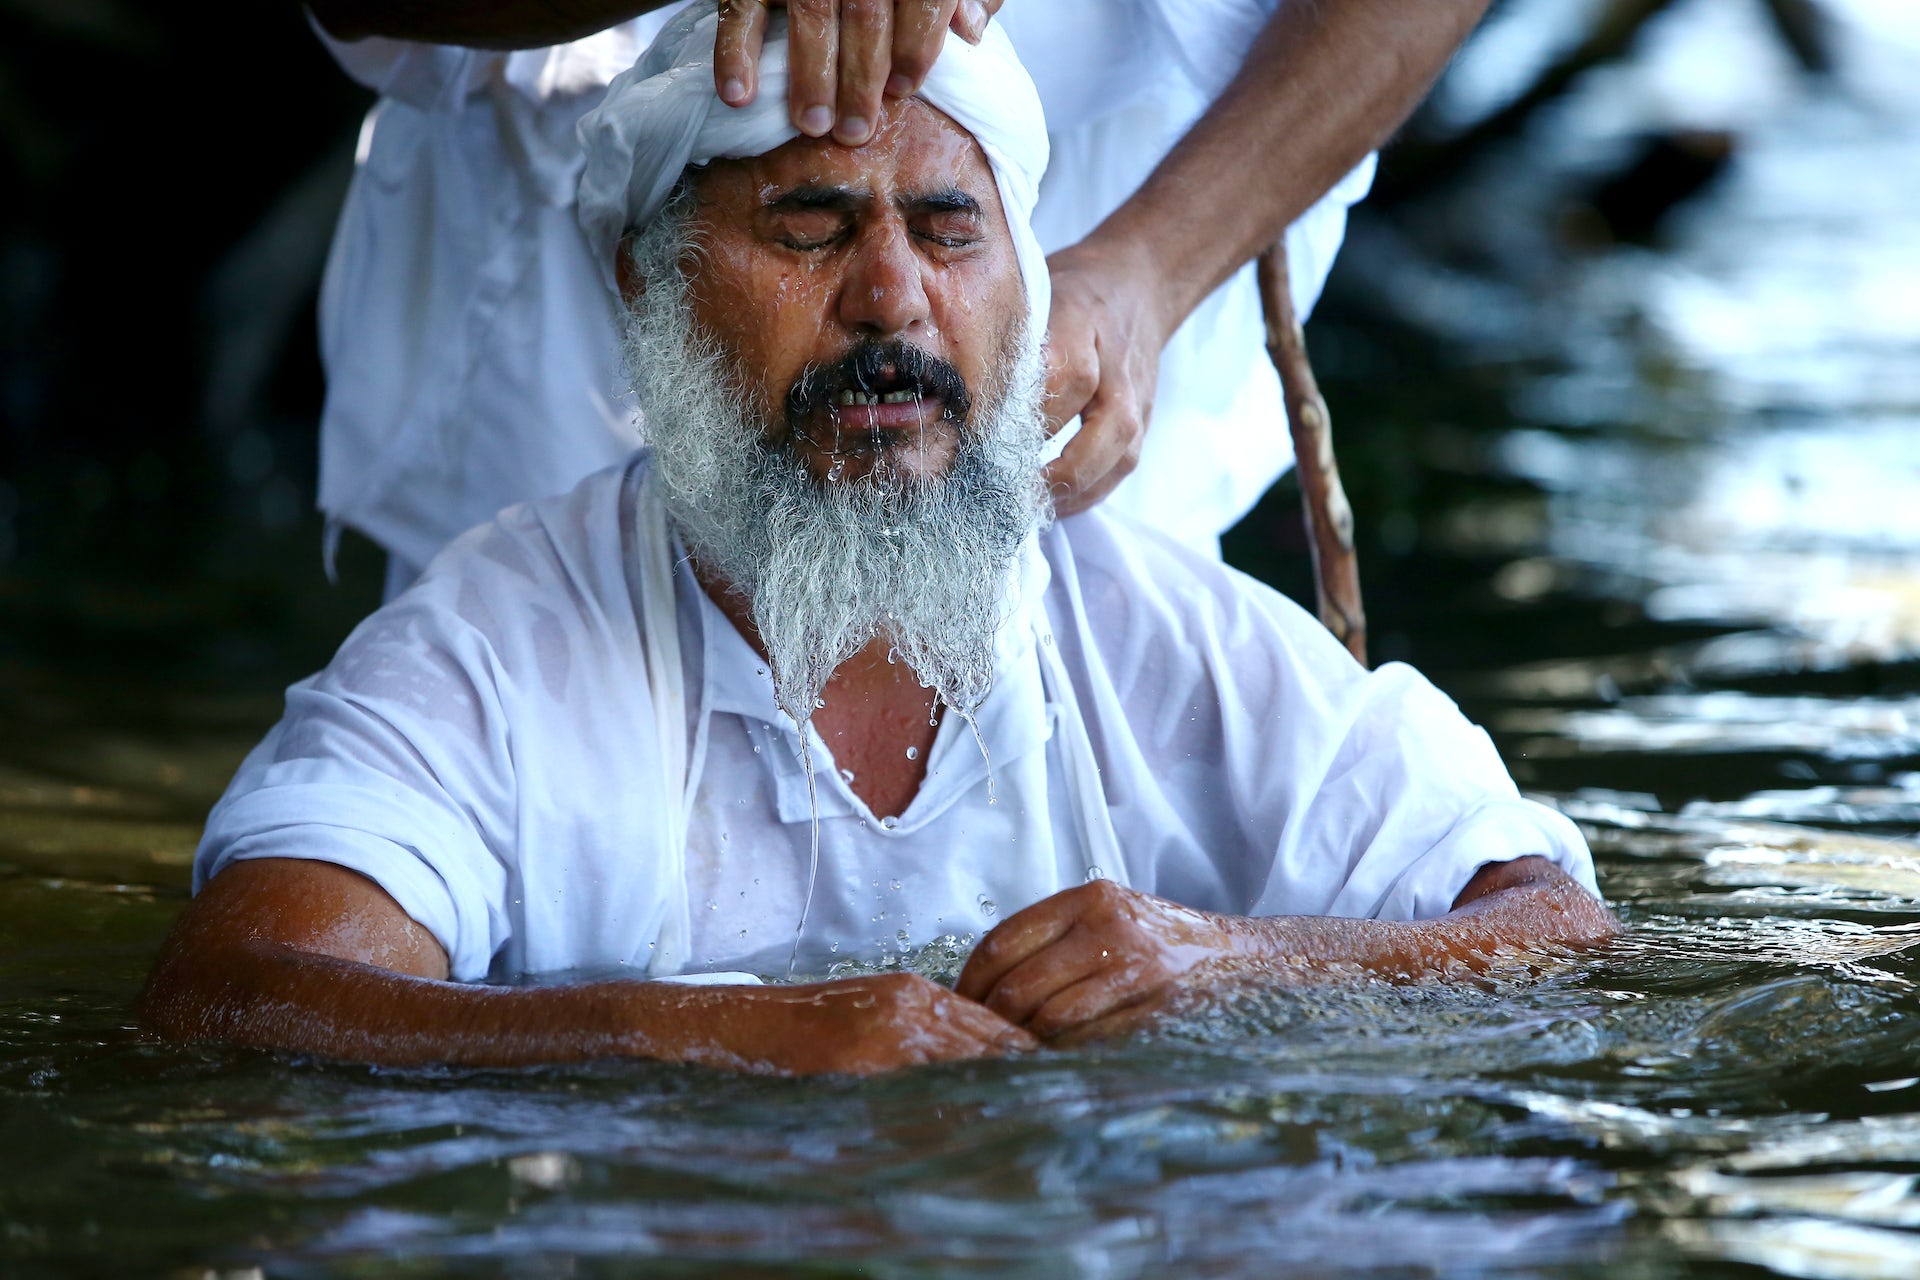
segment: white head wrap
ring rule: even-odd
[[[685,168],[713,160],[761,155],[800,135],[789,122],[787,99],[789,74],[786,14],[772,14],[766,33],[756,98],[749,107],[734,109],[720,101],[713,84],[717,8],[695,3],[669,23],[633,67],[613,80],[602,103],[580,121],[578,132],[586,162],[578,191],[578,217],[611,287],[614,253],[622,235],[658,214]],[[1038,93],[1004,33],[994,24],[976,47],[951,34],[918,96],[974,135],[994,173],[1030,302],[1029,324],[1044,333],[1050,304],[1050,284],[1043,253],[1029,225],[1048,157],[1046,127]]]

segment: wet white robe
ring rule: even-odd
[[[196,888],[236,858],[291,857],[332,861],[372,878],[445,946],[456,980],[583,970],[784,972],[808,879],[810,814],[797,730],[775,707],[763,664],[681,563],[650,576],[639,553],[644,460],[592,476],[567,496],[513,509],[455,542],[409,592],[362,623],[326,670],[290,689],[285,717],[248,758],[210,818],[195,864]],[[986,756],[957,716],[943,719],[923,786],[903,815],[873,815],[811,732],[821,827],[818,890],[800,949],[799,972],[821,972],[836,960],[874,960],[949,934],[978,935],[1020,907],[1100,873],[1209,911],[1412,919],[1443,915],[1479,865],[1537,853],[1593,888],[1592,861],[1578,832],[1562,815],[1519,798],[1488,738],[1418,674],[1401,664],[1364,672],[1314,619],[1261,583],[1099,510],[1061,523],[1029,545],[999,648],[997,684],[977,715]],[[658,697],[649,676],[648,619],[672,618],[682,679]],[[1109,820],[1101,833],[1075,802],[1076,752],[1089,750]],[[661,733],[656,708],[675,705],[684,739]]]

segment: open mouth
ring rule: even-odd
[[[844,389],[839,392],[835,402],[838,407],[867,407],[921,402],[923,396],[917,387],[881,393]]]
[[[787,420],[792,433],[814,445],[838,452],[882,450],[892,446],[895,433],[965,420],[972,405],[965,381],[952,365],[909,343],[895,342],[865,342],[831,365],[809,367],[794,383],[787,396]]]

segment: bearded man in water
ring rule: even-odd
[[[1336,968],[1418,977],[1519,947],[1592,943],[1612,933],[1583,841],[1564,817],[1519,798],[1486,737],[1407,667],[1365,672],[1305,613],[1255,582],[1098,511],[1052,523],[1039,473],[1046,268],[1027,222],[1046,155],[1038,99],[1004,38],[950,48],[917,97],[891,104],[866,147],[795,136],[770,91],[759,113],[719,110],[712,88],[712,13],[678,18],[586,123],[581,211],[627,301],[626,355],[650,447],[560,498],[513,509],[449,547],[414,588],[361,625],[326,670],[290,690],[286,716],[249,758],[211,818],[196,863],[197,896],[164,950],[142,1004],[155,1030],[377,1062],[494,1064],[627,1055],[777,1072],[870,1071],[1085,1038],[1138,1025],[1173,996],[1227,982],[1299,982]],[[902,972],[798,983],[760,983],[853,960],[875,965],[947,935],[984,935],[952,991]],[[766,56],[771,89],[783,33],[775,27]]]

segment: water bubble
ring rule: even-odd
[[[903,951],[909,949],[911,945],[910,938],[907,930],[903,928],[897,931],[895,936],[896,940]]]
[[[768,669],[763,666],[756,668],[756,675],[759,677],[764,678],[768,677],[769,673]]]
[[[881,824],[884,829],[891,830],[895,829],[898,825],[898,818],[894,816],[888,816],[881,819]]]
[[[830,953],[837,953],[841,945],[836,941],[829,942],[828,948]]]
[[[919,755],[919,748],[916,746],[908,746],[905,753],[907,759],[911,761],[917,759]]]
[[[1106,878],[1103,871],[1098,865],[1088,866],[1085,877],[1087,883]]]
[[[855,774],[851,769],[845,768],[841,768],[840,773],[844,781],[850,786],[855,780]]]
[[[1054,636],[1050,633],[1044,633],[1042,639],[1044,644],[1051,647],[1054,643]]]
[[[755,744],[752,751],[756,754],[761,754],[762,750],[761,745]]]
[[[896,647],[890,647],[886,659],[889,665],[893,665],[897,663],[899,655]]]
[[[717,902],[711,899],[706,901],[706,908],[710,911],[716,911],[718,906]]]
[[[816,697],[815,704],[815,709],[823,709],[825,705],[824,703],[824,699],[820,697]]]
[[[889,887],[892,892],[899,892],[902,888],[902,883],[897,879],[891,879],[889,882]]]
[[[997,904],[983,894],[978,897],[978,905],[983,914],[989,917],[993,916],[997,910]]]

